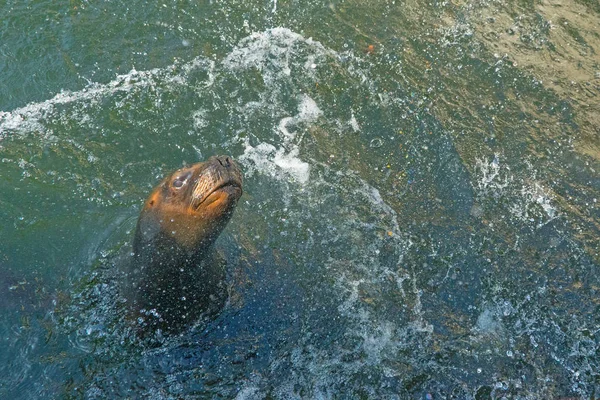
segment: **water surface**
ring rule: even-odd
[[[600,10],[593,1],[421,2],[412,1],[338,2],[135,2],[8,2],[0,7],[0,154],[0,308],[0,395],[9,398],[427,398],[592,398],[600,393],[600,284],[598,269],[600,262],[600,109]],[[165,173],[215,154],[231,154],[245,171],[245,194],[218,245],[227,256],[231,301],[215,321],[200,321],[180,336],[142,344],[131,334],[116,287],[143,199]]]

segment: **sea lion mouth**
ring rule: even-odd
[[[189,206],[191,211],[198,212],[202,212],[208,209],[216,212],[223,207],[228,208],[235,205],[242,193],[242,185],[243,179],[241,171],[235,162],[229,156],[219,156],[217,157],[212,157],[204,163],[198,165],[199,169],[195,173],[196,179],[189,192]]]
[[[238,198],[241,194],[242,188],[240,184],[232,180],[230,180],[221,184],[217,186],[207,194],[194,206],[197,211],[201,207],[207,207],[212,204],[218,201],[223,201],[224,197],[235,196]]]

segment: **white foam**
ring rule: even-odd
[[[557,211],[555,207],[552,206],[550,202],[550,198],[546,195],[539,195],[536,199],[536,201],[542,208],[546,214],[549,218],[553,218],[557,215]]]
[[[310,165],[299,158],[299,140],[296,140],[297,132],[290,132],[288,125],[310,124],[315,122],[322,114],[322,112],[314,100],[304,93],[299,99],[298,112],[295,116],[281,118],[279,123],[277,129],[283,142],[281,146],[278,148],[271,144],[262,142],[258,146],[254,147],[247,143],[244,153],[239,159],[246,167],[254,168],[262,173],[275,178],[282,178],[281,171],[285,175],[302,184],[308,183],[310,176]],[[250,161],[254,165],[247,165]]]
[[[205,109],[195,111],[192,115],[193,121],[193,126],[196,131],[201,131],[209,125],[209,122],[207,117],[208,113]]]
[[[146,71],[138,71],[133,69],[126,74],[117,75],[115,79],[105,84],[91,83],[81,90],[76,92],[68,91],[62,91],[50,99],[41,102],[29,104],[11,111],[0,111],[0,141],[8,131],[21,133],[38,132],[45,132],[43,121],[56,113],[56,106],[74,103],[99,101],[104,98],[119,92],[129,92],[135,88],[142,88],[152,86],[160,77],[160,82],[166,85],[183,85],[187,82],[186,77],[189,72],[200,67],[214,68],[214,62],[207,60],[202,57],[198,57],[182,65],[173,65],[163,68],[157,68]],[[210,79],[207,85],[212,83]],[[209,78],[211,77],[209,70]]]
[[[247,384],[238,392],[235,398],[237,400],[255,400],[262,399],[264,398],[262,394],[260,393],[260,389],[256,386],[251,384]]]
[[[500,164],[500,158],[498,154],[495,154],[493,159],[490,161],[483,159],[476,159],[475,169],[479,172],[479,179],[477,180],[475,189],[477,189],[480,195],[485,195],[491,192],[496,195],[502,193],[509,185],[513,179],[511,175],[509,175],[509,167]]]
[[[284,171],[294,177],[298,181],[303,184],[309,180],[310,172],[310,167],[308,163],[304,162],[297,157],[298,153],[298,149],[297,148],[288,153],[284,153],[283,149],[280,149],[275,155],[273,162]]]
[[[287,153],[283,147],[278,149],[274,146],[264,142],[254,147],[247,143],[243,154],[238,159],[248,170],[249,175],[255,172],[259,172],[276,179],[290,178],[295,181],[304,184],[308,182],[310,175],[310,165],[298,158],[298,149],[296,148]]]
[[[474,332],[477,332],[483,335],[499,335],[503,328],[501,323],[498,318],[495,310],[485,308],[478,317],[475,327],[473,329]]]
[[[0,140],[7,132],[20,133],[33,133],[51,135],[52,131],[47,127],[46,121],[57,117],[57,106],[78,103],[100,102],[105,98],[121,92],[125,93],[150,87],[159,82],[163,85],[178,86],[187,85],[189,73],[201,67],[207,69],[209,76],[205,86],[212,86],[215,81],[215,62],[199,57],[187,63],[174,65],[143,71],[131,70],[128,74],[120,75],[106,84],[92,83],[78,92],[63,91],[46,101],[35,103],[7,112],[0,112]],[[255,33],[242,40],[239,44],[224,60],[222,66],[229,71],[257,68],[263,73],[265,83],[287,78],[292,72],[292,63],[290,59],[295,53],[297,46],[307,46],[310,50],[310,64],[300,63],[300,67],[304,66],[304,73],[313,74],[316,64],[321,56],[332,53],[319,43],[284,28],[275,28],[261,33]],[[312,124],[323,114],[314,100],[307,95],[301,93],[298,97],[297,115],[282,117],[275,129],[282,140],[280,144],[260,143],[256,146],[246,145],[245,151],[240,160],[251,161],[256,169],[279,179],[286,177],[303,184],[310,179],[310,165],[299,157],[299,145],[301,140],[298,136],[296,127],[301,124]],[[209,116],[207,110],[199,110],[193,114],[194,129],[201,130],[209,124]],[[270,106],[261,102],[258,107]]]
[[[296,134],[289,131],[287,127],[290,124],[297,124],[304,123],[308,124],[313,123],[322,115],[322,112],[317,105],[314,100],[307,95],[305,94],[300,96],[300,102],[298,106],[298,115],[291,117],[286,117],[281,120],[278,126],[279,131],[283,134],[285,143],[289,145],[295,138]]]
[[[264,81],[267,86],[273,84],[280,74],[287,76],[292,74],[291,56],[297,52],[297,46],[308,45],[313,53],[303,65],[304,71],[313,74],[320,57],[328,55],[334,55],[333,51],[327,49],[320,43],[309,38],[308,39],[286,28],[278,27],[262,32],[253,33],[249,36],[241,40],[228,56],[223,60],[223,64],[226,69],[236,70],[257,69],[262,72]]]
[[[354,132],[360,132],[360,126],[354,114],[354,112],[352,112],[351,117],[350,121],[349,119],[349,124],[352,128]]]
[[[501,197],[510,200],[508,210],[512,218],[529,225],[533,224],[538,228],[542,227],[561,215],[553,203],[553,198],[550,191],[537,179],[536,172],[528,161],[524,161],[527,168],[527,177],[513,174],[509,167],[501,162],[499,154],[495,154],[492,160],[477,159],[475,164],[476,180],[473,186],[479,197],[486,197],[491,196],[497,198]]]
[[[322,112],[319,108],[314,100],[305,94],[301,96],[301,100],[300,104],[298,108],[299,113],[297,117],[298,119],[310,122],[317,120],[322,114]]]

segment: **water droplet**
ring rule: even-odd
[[[378,138],[375,138],[371,140],[369,146],[372,148],[378,148],[382,146],[383,144],[383,143],[382,139]]]

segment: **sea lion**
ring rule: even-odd
[[[128,274],[127,297],[137,324],[146,333],[150,328],[172,333],[195,321],[203,313],[211,313],[220,310],[226,299],[224,261],[217,256],[212,246],[229,221],[242,193],[242,173],[230,156],[219,156],[175,171],[164,179],[150,194],[139,216],[133,243],[133,252]]]

